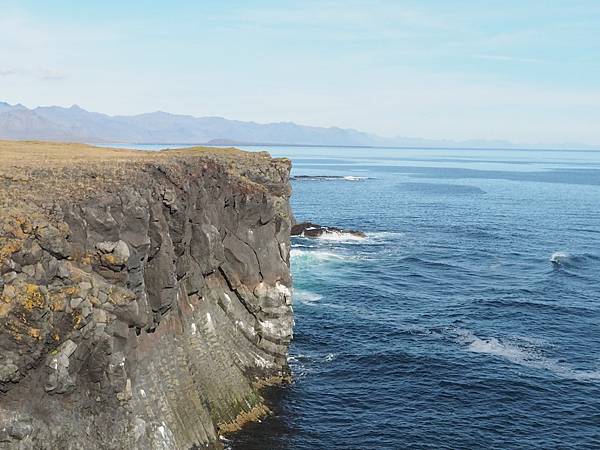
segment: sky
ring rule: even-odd
[[[158,110],[200,116],[215,116],[260,122],[290,121],[308,125],[353,128],[382,135],[461,140],[474,139],[500,139],[529,144],[579,143],[600,146],[600,1],[474,0],[404,0],[200,1],[134,1],[0,0],[0,100],[29,106],[78,104],[85,109],[113,114],[133,114]]]

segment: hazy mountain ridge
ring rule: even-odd
[[[46,106],[30,109],[20,104],[12,105],[0,101],[0,139],[16,139],[108,143],[168,143],[195,144],[212,143],[216,145],[267,144],[298,145],[361,146],[442,147],[514,148],[547,148],[549,145],[519,145],[503,140],[472,140],[459,142],[450,140],[437,140],[403,137],[387,138],[356,130],[336,127],[318,127],[301,125],[291,122],[265,123],[247,122],[216,117],[197,117],[169,113],[160,111],[129,116],[111,116],[106,114],[88,111],[76,105],[70,107]],[[579,144],[562,144],[553,147],[590,149],[599,147]]]
[[[337,128],[328,128],[304,126],[289,122],[263,124],[224,119],[219,117],[197,117],[159,112],[148,113],[131,116],[110,116],[105,114],[87,111],[75,105],[69,108],[52,106],[29,109],[21,105],[10,105],[6,103],[0,103],[0,138],[11,139],[68,140],[83,142],[156,143],[203,143],[215,140],[224,140],[248,143],[265,143],[327,145],[372,145],[380,141],[378,137],[354,130]]]

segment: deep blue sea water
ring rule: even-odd
[[[268,393],[274,415],[234,436],[227,446],[235,450],[304,449],[600,449],[600,152],[511,150],[438,150],[271,147],[271,154],[293,159],[293,174],[352,177],[343,179],[293,181],[292,203],[297,220],[364,230],[369,237],[360,240],[338,235],[325,239],[294,239],[291,259],[294,278],[296,326],[289,359],[296,381]]]

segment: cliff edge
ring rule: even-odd
[[[289,264],[291,215],[288,199],[290,162],[261,153],[199,148],[151,152],[105,149],[82,145],[33,142],[0,142],[0,448],[77,449],[81,448],[156,449],[222,448],[218,436],[266,413],[258,388],[290,377],[286,357],[293,326]]]

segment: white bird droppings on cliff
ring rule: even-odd
[[[215,329],[213,321],[211,316],[209,312],[207,312],[206,315],[208,330],[211,332],[215,332]]]
[[[272,365],[273,364],[263,357],[257,354],[253,355],[255,356],[254,361],[255,359],[255,364],[258,366],[265,368],[272,366]]]
[[[278,281],[277,283],[276,281],[275,287],[277,291],[285,296],[291,296],[291,292],[289,288]]]

